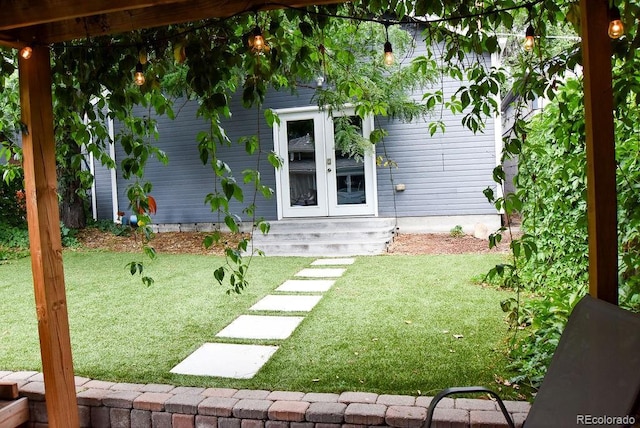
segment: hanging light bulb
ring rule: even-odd
[[[390,24],[388,21],[385,25],[386,41],[384,45],[384,63],[386,66],[390,66],[394,64],[395,60],[391,43],[390,44],[388,30]]]
[[[19,53],[22,58],[26,60],[30,59],[31,58],[33,53],[33,49],[29,46],[26,46],[22,48]]]
[[[138,62],[135,69],[134,80],[135,84],[139,86],[142,86],[145,82],[145,76],[143,71],[143,67],[142,63]]]
[[[609,37],[613,39],[617,39],[621,37],[624,33],[624,26],[621,20],[620,10],[616,6],[612,6],[609,10],[609,15],[610,21],[608,29],[608,33]]]
[[[268,46],[265,40],[260,27],[256,26],[252,34],[249,39],[249,46],[254,53],[260,53],[266,50],[268,50]]]
[[[395,60],[391,43],[387,40],[384,45],[384,64],[388,66],[390,66],[394,64]]]
[[[525,51],[529,52],[533,50],[535,43],[535,31],[532,25],[529,25],[526,31],[525,38],[524,47]]]

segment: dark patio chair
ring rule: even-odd
[[[636,314],[600,300],[586,296],[574,307],[544,379],[524,424],[525,428],[538,427],[605,426],[627,426],[639,421],[637,415],[640,403],[640,314]],[[511,428],[514,424],[502,401],[494,392],[482,387],[448,388],[434,397],[427,412],[426,427],[431,427],[434,411],[439,401],[448,395],[481,392],[493,395]]]

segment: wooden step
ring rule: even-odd
[[[7,428],[15,428],[29,421],[29,412],[28,399],[23,397],[16,400],[8,401],[4,401],[0,400],[0,427]]]
[[[0,382],[0,427],[5,428],[15,428],[29,421],[30,416],[29,413],[28,398],[19,398],[17,382]]]

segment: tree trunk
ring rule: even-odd
[[[59,184],[58,189],[60,197],[59,207],[60,219],[65,226],[72,229],[81,229],[86,227],[87,222],[85,205],[86,199],[82,195],[86,195],[79,177],[79,173],[74,166],[73,157],[81,155],[81,148],[76,144],[69,144],[66,156],[63,162],[59,162],[58,173]]]
[[[68,182],[64,189],[60,189],[60,193],[62,197],[59,206],[60,218],[62,222],[66,227],[74,229],[81,229],[86,227],[87,220],[84,200],[82,200],[76,192],[80,189],[80,181],[76,179],[71,182]]]

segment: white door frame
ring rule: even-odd
[[[276,153],[284,160],[283,165],[276,173],[276,187],[278,219],[297,217],[348,216],[378,216],[378,210],[375,150],[365,154],[364,160],[365,188],[365,204],[338,204],[336,163],[333,121],[326,111],[314,106],[310,107],[282,109],[273,111],[279,116],[281,122],[314,119],[314,139],[319,149],[315,151],[317,195],[318,204],[314,206],[292,206],[290,200],[287,127],[277,124],[273,127],[274,148]],[[373,117],[362,120],[363,136],[368,139],[373,128]],[[343,111],[333,113],[333,116],[354,115],[354,109],[346,107]]]

